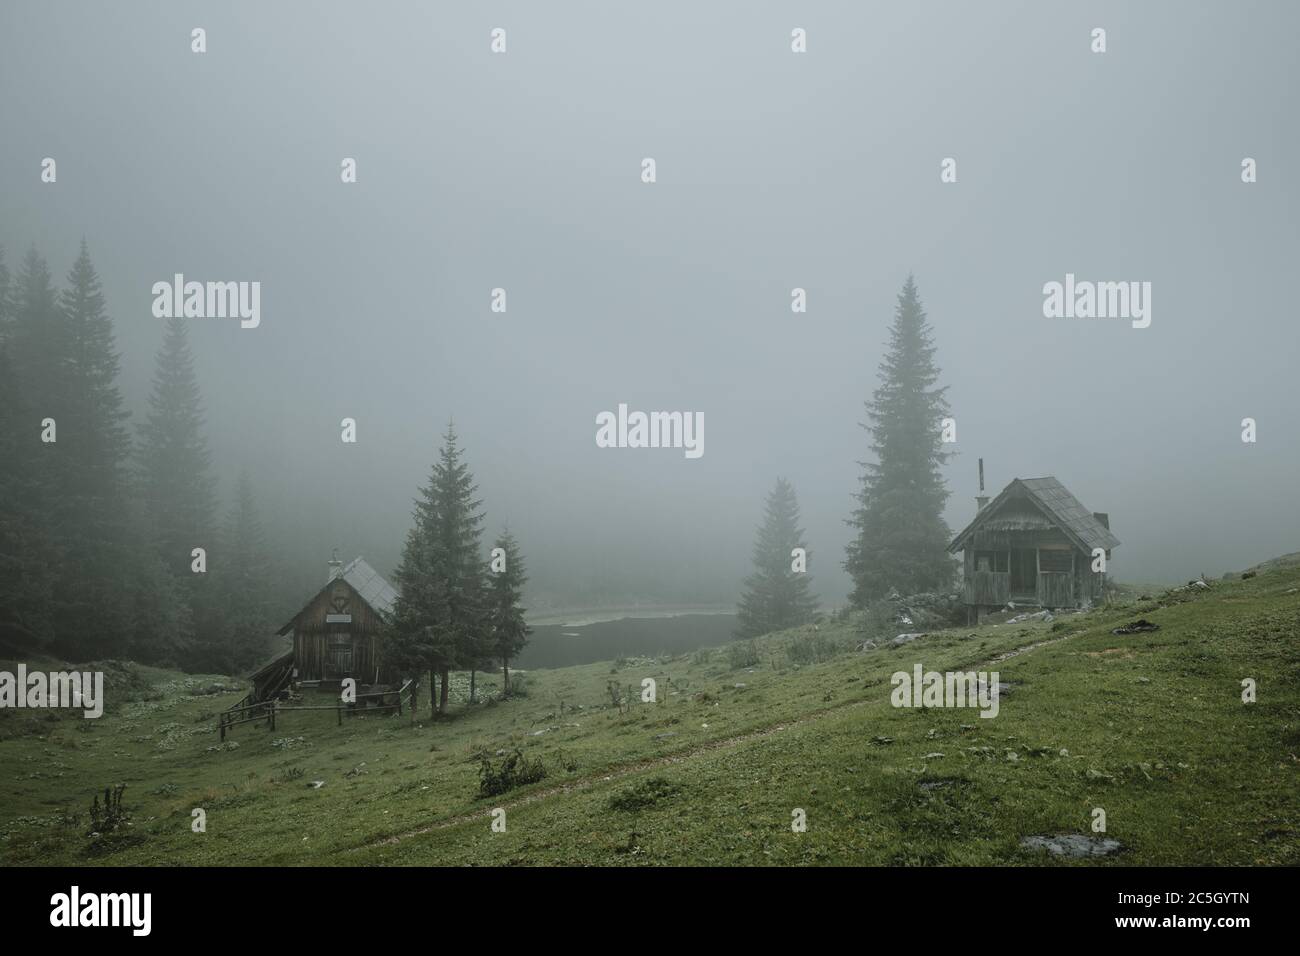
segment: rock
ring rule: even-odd
[[[1010,624],[1017,624],[1032,621],[1039,621],[1050,622],[1054,620],[1054,617],[1049,610],[1045,609],[1037,612],[1022,614],[1012,618],[1005,623]]]
[[[316,780],[308,783],[307,786],[312,789],[320,789],[325,785],[325,781],[321,780]]]
[[[1258,572],[1252,571],[1247,571],[1242,574],[1241,577],[1243,580],[1252,578],[1256,576]]]
[[[945,757],[945,754],[938,752],[934,752],[924,755],[923,759],[929,760],[932,759],[941,759]]]
[[[1111,633],[1117,635],[1155,631],[1159,630],[1159,626],[1142,618],[1111,630]]]
[[[664,733],[658,734],[653,737],[654,740],[661,740],[676,736],[676,732],[666,732]]]
[[[1020,841],[1020,846],[1027,850],[1045,850],[1054,856],[1076,859],[1107,856],[1119,851],[1124,848],[1118,841],[1108,838],[1097,838],[1076,834],[1061,834],[1053,836],[1033,836],[1023,837]]]
[[[876,649],[878,646],[876,642],[872,640],[866,640],[857,645],[857,651],[862,652]]]
[[[902,646],[924,636],[924,633],[905,633],[897,636],[890,641],[890,645],[895,647]]]

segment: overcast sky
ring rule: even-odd
[[[668,603],[735,599],[766,493],[780,474],[795,483],[808,533],[815,588],[832,605],[849,590],[840,565],[867,435],[860,428],[901,284],[913,272],[931,322],[957,428],[947,521],[956,532],[973,516],[979,456],[992,494],[1012,478],[1054,474],[1092,510],[1107,511],[1119,539],[1111,569],[1122,579],[1169,580],[1232,569],[1300,547],[1296,276],[1300,6],[1290,3],[700,3],[55,3],[7,0],[0,9],[0,235],[11,269],[33,242],[62,280],[84,235],[102,279],[123,355],[123,388],[140,418],[162,326],[151,312],[153,283],[172,279],[261,281],[261,327],[226,319],[190,319],[214,460],[226,500],[239,469],[249,469],[284,561],[308,579],[323,578],[329,546],[391,571],[442,431],[454,416],[494,531],[507,520],[520,539],[538,590],[558,601],[619,593]],[[1044,318],[1042,286],[1069,272],[1083,280],[1152,282],[1151,326],[1136,330],[1128,320]],[[595,415],[618,407],[704,413],[705,454],[595,447]],[[340,442],[342,417],[358,420],[358,443]],[[340,183],[342,158],[357,159],[358,183]],[[808,313],[791,313],[791,288],[807,289]],[[489,311],[492,288],[507,289],[508,313]],[[507,54],[489,51],[491,28],[506,29]],[[792,28],[807,29],[808,53],[790,52]],[[40,182],[42,158],[57,159],[57,184]],[[944,157],[957,159],[957,183],[939,182]],[[1258,183],[1241,182],[1242,158],[1258,161]],[[192,28],[207,29],[207,53],[191,53]],[[1258,420],[1258,442],[1241,442],[1242,418]],[[1090,52],[1092,28],[1107,29],[1107,52]],[[641,182],[642,158],[656,159],[657,183]]]

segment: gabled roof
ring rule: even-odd
[[[384,615],[390,614],[397,598],[397,591],[373,568],[360,555],[342,569],[341,576],[352,585],[370,606]]]
[[[362,558],[358,556],[314,594],[310,600],[304,604],[304,610],[327,588],[336,580],[340,578],[347,582],[368,605],[383,617],[390,615],[396,602],[397,592],[379,573]],[[276,633],[284,636],[293,626],[294,622],[302,611],[301,609],[294,617]]]
[[[980,511],[968,526],[956,536],[948,548],[949,553],[961,550],[972,533],[986,524],[991,526],[997,521],[994,516],[1001,507],[1019,491],[1040,508],[1047,517],[1080,547],[1087,552],[1099,547],[1108,552],[1121,543],[1096,517],[1055,478],[1049,477],[1014,479],[996,498]]]

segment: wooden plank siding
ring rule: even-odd
[[[299,680],[309,681],[338,679],[352,677],[363,683],[377,682],[382,661],[380,638],[383,620],[345,579],[336,577],[291,622],[295,661]]]

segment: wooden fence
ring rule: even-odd
[[[274,731],[281,716],[287,713],[310,711],[336,711],[338,726],[342,726],[344,716],[352,717],[359,713],[378,713],[395,711],[399,717],[403,712],[403,696],[408,700],[413,721],[415,716],[416,704],[412,680],[407,680],[399,689],[359,694],[355,702],[346,702],[341,699],[335,704],[325,705],[285,705],[274,698],[256,703],[250,703],[248,694],[235,705],[219,714],[218,728],[221,741],[225,740],[228,730],[237,725],[253,722],[266,722],[269,731]],[[379,703],[368,703],[376,699]]]

